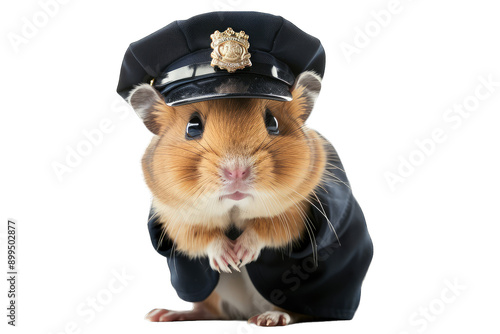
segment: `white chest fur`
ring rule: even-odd
[[[219,282],[215,289],[221,298],[221,306],[222,310],[229,318],[245,320],[253,316],[273,309],[273,305],[262,297],[256,290],[251,281],[245,267],[241,267],[241,272],[234,271],[231,273],[221,273]]]

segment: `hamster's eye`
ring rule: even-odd
[[[278,135],[279,133],[278,123],[277,119],[273,116],[269,110],[267,108],[265,118],[265,123],[268,133],[272,135]]]
[[[196,113],[191,116],[191,117],[186,127],[186,131],[185,136],[187,140],[195,139],[201,137],[201,136],[203,132],[203,125],[199,116],[197,113]]]

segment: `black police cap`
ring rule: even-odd
[[[325,52],[319,40],[303,31],[282,17],[258,12],[212,12],[192,17],[187,20],[176,21],[130,45],[124,56],[117,91],[126,100],[131,90],[137,85],[150,82],[164,97],[167,104],[172,106],[212,99],[232,97],[246,97],[263,98],[287,101],[292,99],[290,89],[298,75],[305,71],[313,71],[322,78],[325,65]]]

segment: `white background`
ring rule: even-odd
[[[6,218],[18,220],[19,246],[18,327],[11,332],[30,333],[167,333],[196,330],[205,333],[258,333],[266,330],[240,322],[148,323],[142,317],[152,308],[188,309],[190,305],[180,300],[171,286],[166,261],[152,249],[146,225],[151,197],[143,179],[139,160],[151,137],[137,116],[121,103],[115,91],[122,59],[128,44],[175,20],[218,9],[263,11],[282,15],[307,32],[320,38],[328,54],[323,89],[308,124],[326,136],[338,149],[357,198],[363,208],[375,246],[375,256],[364,284],[361,304],[353,321],[300,324],[274,330],[278,332],[387,333],[392,334],[498,332],[499,328],[499,200],[500,87],[481,88],[480,77],[500,82],[499,8],[494,0],[459,1],[401,0],[395,14],[380,27],[373,14],[391,7],[389,0],[319,2],[223,0],[193,1],[66,1],[44,22],[43,6],[36,0],[1,2],[0,17],[2,33],[0,141],[1,149],[1,186],[0,203],[2,268],[6,268]],[[91,152],[59,179],[53,168],[54,163],[66,164],[67,154],[87,140],[84,132],[99,128],[102,121],[111,123],[101,141],[91,147]],[[445,121],[448,108],[470,102],[471,113],[464,120]],[[392,189],[386,179],[387,173],[398,173],[402,159],[414,161],[412,169],[407,166],[400,181]],[[16,47],[10,40],[15,35],[21,38],[27,21],[41,26]],[[7,280],[1,279],[2,328],[13,329],[6,325]],[[106,304],[93,312],[88,302],[96,297]],[[428,141],[434,131],[442,131],[441,142],[431,145]],[[358,50],[348,58],[341,50],[348,43]],[[123,271],[127,277],[124,282],[115,281],[114,273]],[[415,141],[428,143],[426,156]],[[358,31],[367,29],[371,35],[366,41]],[[460,285],[449,291],[448,284]],[[474,98],[477,91],[483,99]]]

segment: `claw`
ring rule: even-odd
[[[240,268],[256,259],[260,253],[262,246],[259,241],[258,237],[253,234],[255,233],[249,232],[244,232],[237,240],[234,248],[234,252],[236,253],[238,263],[238,267]]]
[[[220,273],[223,272],[232,273],[231,267],[235,270],[239,272],[240,270],[236,262],[239,260],[233,250],[234,243],[227,238],[225,239],[220,239],[213,242],[209,247],[207,252],[210,259],[211,267]]]
[[[237,264],[236,263],[233,258],[229,258],[228,260],[226,259],[228,262],[228,264],[232,266],[236,271],[240,272],[240,270]]]
[[[254,316],[248,319],[248,323],[252,323],[258,326],[285,326],[291,322],[291,318],[289,314],[284,312],[276,311],[270,311]]]

